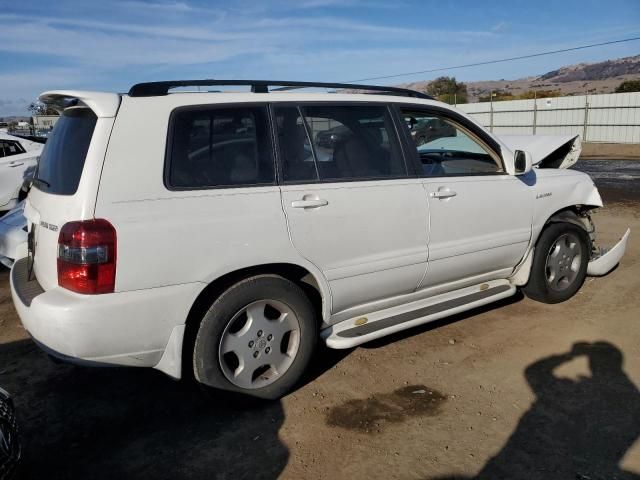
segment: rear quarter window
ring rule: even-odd
[[[169,130],[169,138],[165,171],[165,183],[168,188],[178,190],[244,186],[271,185],[275,183],[275,173],[267,110],[265,106],[201,107],[185,107],[175,110],[172,114]]]
[[[86,157],[96,124],[97,118],[91,109],[82,107],[66,109],[56,124],[46,143],[40,158],[36,178],[34,182],[35,187],[45,192],[60,195],[73,195],[77,190],[84,166]]]

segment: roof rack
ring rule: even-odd
[[[417,91],[403,88],[374,85],[367,85],[344,83],[334,83],[291,81],[259,80],[223,80],[206,79],[202,80],[187,80],[163,81],[134,84],[129,91],[129,96],[136,97],[162,96],[167,95],[170,89],[180,87],[223,86],[250,86],[253,93],[269,93],[269,87],[281,87],[271,91],[279,91],[312,87],[338,89],[350,89],[365,90],[377,93],[412,97],[424,99],[433,99],[433,97]]]

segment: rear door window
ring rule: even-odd
[[[18,142],[6,140],[0,140],[0,158],[25,153],[24,149]]]
[[[61,117],[56,124],[46,143],[41,155],[37,172],[37,179],[33,181],[35,187],[47,193],[62,195],[73,195],[77,190],[95,127],[97,118],[91,109],[84,107],[73,107],[65,110]]]
[[[275,108],[278,138],[280,149],[280,161],[282,165],[283,178],[285,182],[301,182],[306,181],[313,182],[319,180],[318,171],[307,132],[307,127],[298,107],[287,106]]]
[[[172,115],[165,182],[170,189],[197,189],[221,187],[265,185],[271,185],[275,183],[274,167],[266,107],[258,106],[226,107],[187,107],[176,110]]]
[[[408,174],[400,149],[391,117],[385,105],[323,105],[322,106],[280,107],[275,108],[284,180],[289,182],[312,181],[330,182],[335,181],[376,179],[404,177]]]

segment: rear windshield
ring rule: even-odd
[[[37,180],[33,182],[35,187],[47,193],[63,195],[73,195],[77,190],[84,165],[86,156],[96,123],[97,118],[90,108],[71,108],[64,111],[62,116],[56,124],[46,143],[40,158],[37,175]]]

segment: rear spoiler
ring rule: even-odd
[[[103,117],[108,118],[115,117],[119,108],[121,100],[121,96],[115,93],[69,90],[56,90],[42,93],[39,97],[40,101],[51,106],[55,109],[61,112],[67,107],[79,105],[84,105],[90,108],[95,113],[97,117]]]

